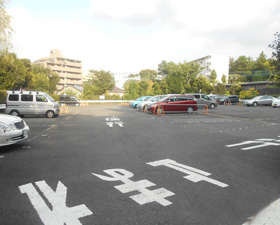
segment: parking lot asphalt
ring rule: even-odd
[[[265,220],[262,210],[269,206],[266,212],[272,212],[266,222],[276,221],[278,210],[269,205],[280,198],[280,131],[280,109],[267,107],[219,106],[205,115],[202,110],[191,114],[183,113],[168,113],[158,116],[146,113],[121,105],[101,105],[82,107],[70,107],[70,114],[51,119],[40,117],[23,117],[30,128],[29,139],[14,145],[0,148],[0,191],[1,195],[0,208],[1,213],[0,224],[92,224],[136,224],[217,225],[238,225],[256,221],[260,217]]]

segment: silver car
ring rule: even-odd
[[[244,105],[249,106],[253,106],[255,107],[259,105],[265,105],[270,106],[272,105],[272,101],[277,98],[275,98],[272,96],[258,96],[254,98],[246,101],[245,100]]]
[[[143,110],[147,109],[148,104],[149,105],[157,102],[165,97],[167,97],[167,95],[156,95],[158,96],[154,96],[144,101],[143,101],[137,105],[137,109],[145,111]]]
[[[217,107],[218,106],[217,101],[208,97],[207,95],[199,93],[192,93],[187,95],[191,95],[195,97],[196,99],[198,108],[204,108],[206,104],[209,107],[207,108],[213,109]]]
[[[29,128],[25,121],[19,117],[2,114],[0,114],[0,146],[4,146],[13,144],[25,139],[28,137]]]

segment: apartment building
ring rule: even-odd
[[[50,49],[50,56],[48,57],[41,58],[33,63],[38,64],[40,64],[47,68],[47,67],[52,70],[51,71],[55,72],[59,75],[60,79],[59,83],[57,85],[57,90],[59,91],[64,88],[68,86],[72,86],[77,85],[81,86],[82,84],[82,61],[74,59],[64,58],[61,53],[60,50],[56,49],[52,49],[51,51]]]
[[[192,61],[193,62],[200,65],[203,68],[200,74],[197,76],[202,75],[209,78],[212,70],[215,70],[217,74],[217,81],[222,83],[222,76],[225,75],[228,81],[229,69],[229,56],[221,55],[209,55]]]

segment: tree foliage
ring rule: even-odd
[[[210,83],[211,81],[212,85],[214,85],[218,82],[216,80],[217,78],[217,74],[215,70],[212,70],[210,76]]]
[[[148,79],[154,79],[156,78],[158,74],[157,71],[149,69],[144,69],[146,70],[141,70],[139,73],[141,80]]]
[[[53,94],[56,89],[56,85],[59,80],[59,76],[55,73],[51,72],[49,68],[45,68],[41,65],[31,64],[30,60],[26,59],[18,59],[15,53],[7,53],[0,56],[0,89],[5,90],[17,90],[22,89],[43,91],[48,92]]]
[[[105,91],[110,90],[114,87],[115,83],[113,75],[110,71],[99,70],[101,71],[93,70],[88,71],[91,73],[91,79],[86,83],[87,87],[86,93],[92,95],[101,95],[105,94]]]
[[[11,16],[7,14],[6,9],[5,11],[6,2],[8,1],[4,0],[0,0],[0,53],[6,53],[11,46],[12,46],[10,40],[11,36],[13,31],[10,25],[11,21]]]
[[[274,35],[275,37],[274,41],[268,46],[273,49],[272,58],[271,62],[274,67],[276,72],[273,74],[273,78],[276,82],[279,87],[280,85],[280,33],[278,32],[277,31]]]
[[[234,76],[239,75],[238,82],[245,82],[264,81],[271,80],[272,77],[274,73],[272,72],[275,70],[272,61],[268,59],[264,52],[261,52],[259,56],[255,61],[251,57],[241,56],[236,60],[232,59],[231,57],[229,67],[230,77],[234,75]],[[230,79],[229,82],[231,82]]]

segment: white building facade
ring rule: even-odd
[[[221,83],[222,83],[222,76],[225,75],[228,82],[229,68],[229,58],[231,57],[224,55],[209,55],[192,61],[193,62],[200,65],[202,68],[202,70],[200,74],[197,76],[202,75],[209,78],[211,74],[212,70],[215,70],[217,74],[217,78],[216,80]]]

